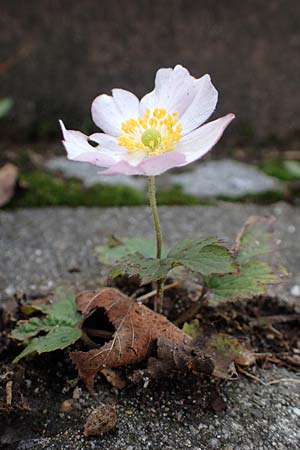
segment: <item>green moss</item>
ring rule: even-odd
[[[100,184],[87,188],[77,179],[66,179],[42,171],[36,170],[25,173],[20,176],[19,184],[21,187],[17,191],[14,197],[7,207],[9,208],[24,207],[65,206],[99,206],[103,207],[114,206],[135,206],[148,204],[147,195],[142,191],[126,186],[118,185],[112,186]],[[213,204],[213,201],[201,200],[189,194],[185,194],[180,186],[175,186],[167,190],[158,192],[157,199],[159,205],[186,205]]]
[[[265,173],[269,175],[285,181],[289,181],[300,180],[300,162],[295,160],[282,160],[276,159],[274,160],[266,161],[262,163],[260,167]]]
[[[112,206],[135,205],[142,205],[146,203],[146,197],[144,193],[126,186],[115,186],[97,185],[86,189],[79,180],[73,179],[68,180],[39,171],[34,171],[21,175],[20,180],[20,185],[24,187],[18,191],[8,207],[30,207],[53,206]]]
[[[213,200],[200,199],[192,195],[184,193],[181,186],[176,185],[165,191],[158,191],[157,196],[157,203],[160,205],[211,205],[215,203]]]
[[[284,195],[282,192],[276,191],[266,191],[261,193],[253,194],[249,194],[237,197],[221,196],[218,197],[218,200],[234,202],[245,203],[254,203],[263,205],[267,205],[275,203],[284,200]]]
[[[148,204],[147,196],[145,192],[127,186],[119,185],[112,186],[99,184],[88,188],[84,187],[81,181],[74,179],[66,179],[43,171],[35,170],[21,174],[19,182],[20,187],[7,208],[26,207],[61,206],[69,206],[73,207],[82,206],[98,206],[102,207],[119,206],[136,206]],[[215,199],[200,199],[192,195],[184,193],[181,186],[176,185],[167,190],[158,191],[157,196],[157,201],[159,205],[215,205],[217,200],[236,202],[249,202],[261,204],[270,204],[282,200],[284,195],[280,192],[269,191],[258,194],[236,197],[226,197],[222,196]]]

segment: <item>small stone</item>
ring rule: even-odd
[[[74,400],[79,400],[80,396],[81,398],[82,392],[81,388],[77,387],[76,386],[73,392],[73,395],[72,396]]]
[[[291,234],[295,233],[296,229],[297,228],[293,225],[289,225],[288,228],[288,232]]]
[[[117,421],[117,415],[115,409],[110,405],[101,405],[101,406],[92,411],[88,417],[85,424],[84,429],[84,434],[87,438],[87,436],[99,436],[110,431],[115,428]]]
[[[255,194],[270,191],[282,191],[282,184],[277,180],[265,174],[254,166],[228,159],[223,160],[206,162],[196,166],[191,171],[179,174],[170,175],[170,179],[171,183],[181,185],[185,192],[200,197],[204,197],[208,198],[221,196],[236,197],[251,194]]]
[[[294,285],[291,289],[290,291],[291,295],[292,295],[296,297],[300,297],[300,286],[298,285]]]
[[[10,297],[14,295],[16,293],[16,289],[11,285],[9,285],[4,291],[6,295]]]
[[[63,412],[67,412],[71,411],[71,410],[73,406],[73,401],[71,400],[66,400],[62,403],[61,407],[61,411]]]
[[[299,418],[300,416],[300,408],[296,407],[293,407],[292,409],[293,413],[297,415]]]
[[[59,172],[63,174],[65,178],[77,178],[83,182],[84,186],[89,187],[99,184],[112,185],[123,185],[138,189],[145,189],[146,185],[145,177],[136,177],[132,176],[130,177],[123,175],[117,175],[113,177],[108,177],[104,175],[99,175],[99,168],[96,167],[88,163],[83,163],[79,164],[76,162],[68,160],[64,156],[60,157],[54,157],[48,160],[45,165],[45,168],[53,172]]]
[[[212,440],[211,438],[209,442],[208,445],[209,443],[209,448],[214,449],[218,449],[220,447],[220,443],[218,439],[214,438],[212,438]]]

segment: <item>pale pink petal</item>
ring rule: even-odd
[[[119,155],[120,159],[123,159],[133,166],[136,166],[146,157],[146,153],[140,151],[132,152],[134,153],[129,153],[126,147],[119,146],[117,138],[101,133],[95,133],[89,137],[89,139],[100,144],[102,146],[107,149],[108,153],[111,149],[114,153],[114,155]]]
[[[170,151],[165,153],[158,156],[149,157],[144,159],[139,165],[134,167],[127,162],[123,161],[118,163],[112,167],[100,173],[106,175],[117,175],[121,174],[126,175],[139,175],[152,176],[159,175],[164,172],[174,167],[179,166],[183,164],[185,160],[185,156],[183,154],[176,151]]]
[[[183,134],[186,134],[202,125],[212,114],[216,106],[218,99],[218,93],[211,81],[211,77],[207,74],[197,80],[197,90],[192,102],[185,111],[180,117],[180,122],[183,128]]]
[[[101,145],[101,147],[105,147],[106,149],[110,149],[117,152],[123,152],[123,153],[128,150],[123,147],[119,146],[118,142],[116,137],[103,133],[95,133],[89,136],[89,140],[90,140],[97,143]]]
[[[121,175],[119,174],[126,175],[141,175],[143,174],[141,170],[140,171],[139,166],[132,166],[126,161],[120,161],[113,166],[103,171],[99,172],[102,175]]]
[[[121,89],[112,89],[113,97],[105,94],[100,95],[93,100],[91,111],[93,120],[97,126],[103,130],[106,133],[113,136],[118,136],[121,132],[121,124],[126,120],[138,117],[139,113],[139,100],[135,95],[128,91]]]
[[[168,68],[162,68],[157,71],[155,79],[155,86],[154,90],[147,94],[142,98],[140,104],[141,112],[143,115],[146,109],[147,108],[153,109],[158,106],[159,99],[162,92],[163,86],[168,85],[170,77],[174,69]]]
[[[126,90],[117,88],[112,90],[113,98],[117,107],[119,110],[123,120],[126,120],[132,118],[137,118],[139,115],[139,99],[132,93]]]
[[[175,150],[173,150],[160,155],[151,157],[144,160],[138,167],[143,170],[144,175],[151,176],[159,175],[170,169],[184,164],[185,160],[185,155]]]
[[[217,142],[221,137],[224,131],[229,124],[235,117],[235,115],[230,113],[225,116],[214,121],[210,122],[206,124],[186,135],[181,139],[176,148],[176,150],[184,154],[185,158],[185,162],[180,165],[185,165],[194,161],[200,158],[210,150]]]
[[[117,106],[112,97],[105,94],[102,94],[95,98],[92,104],[91,111],[93,120],[97,126],[101,129],[106,133],[110,135],[116,136],[120,134],[121,128],[122,117],[120,111]]]
[[[142,115],[148,107],[152,109],[156,107],[165,108],[169,113],[178,112],[180,116],[184,112],[191,103],[197,91],[197,80],[189,74],[188,70],[178,64],[174,69],[159,69],[156,75],[154,90],[142,98],[140,107]]]
[[[91,146],[88,142],[88,137],[82,133],[77,131],[71,130],[67,130],[64,125],[62,121],[60,121],[64,139],[63,142],[65,148],[67,152],[68,159],[76,161],[87,162],[102,167],[109,167],[115,164],[118,160],[117,156],[104,150],[100,150],[99,147],[95,147]]]

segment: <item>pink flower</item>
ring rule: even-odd
[[[230,114],[208,123],[202,124],[212,115],[217,103],[218,93],[212,83],[209,75],[205,75],[198,79],[191,76],[187,69],[178,64],[174,69],[168,68],[159,69],[156,74],[154,90],[146,95],[140,100],[131,92],[121,89],[112,89],[112,96],[101,94],[92,102],[92,117],[95,123],[105,133],[97,133],[87,136],[80,132],[66,129],[62,121],[60,121],[64,138],[63,142],[70,160],[86,162],[105,168],[102,174],[113,175],[119,174],[152,176],[161,174],[171,168],[183,166],[200,158],[210,150],[220,138],[228,124],[235,118],[234,114]],[[99,145],[91,145],[91,141]]]

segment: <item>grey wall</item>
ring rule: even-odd
[[[230,130],[230,139],[240,142],[247,138],[254,142],[267,139],[271,136],[285,139],[299,129],[300,107],[299,83],[300,65],[300,0],[122,0],[0,0],[0,96],[12,96],[16,102],[8,121],[2,123],[2,132],[17,137],[29,137],[56,132],[57,118],[63,117],[69,127],[78,127],[89,119],[89,107],[92,100],[97,94],[108,91],[113,87],[123,87],[132,90],[139,96],[152,88],[154,72],[157,68],[182,63],[197,77],[208,71],[220,92],[220,101],[217,113],[235,112],[238,118]]]

